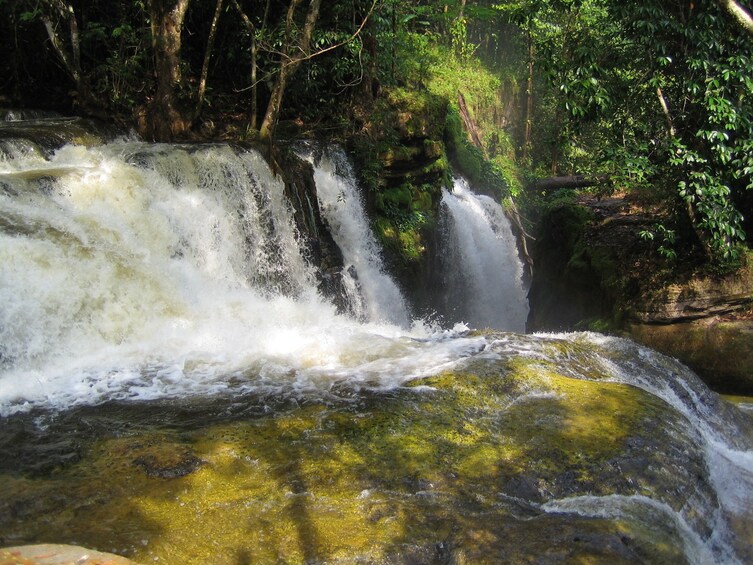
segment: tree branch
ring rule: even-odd
[[[305,56],[296,59],[296,61],[303,62],[338,48],[351,42],[359,36],[366,25],[377,4],[378,0],[373,0],[372,4],[368,12],[355,32],[351,36],[344,40]]]
[[[718,4],[734,18],[737,22],[748,34],[753,36],[753,18],[749,12],[735,0],[717,0]]]

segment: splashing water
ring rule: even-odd
[[[428,340],[432,332],[419,326],[410,332],[388,323],[363,324],[336,314],[333,306],[316,293],[312,268],[305,262],[282,185],[257,153],[220,146],[183,147],[123,141],[92,148],[65,146],[46,159],[32,150],[10,155],[0,165],[0,260],[3,266],[0,276],[0,415],[45,405],[58,408],[113,399],[140,399],[249,390],[260,386],[325,389],[340,379],[386,386],[442,366],[462,350],[475,349],[477,345],[446,340]]]
[[[345,264],[343,275],[351,308],[359,319],[372,322],[384,321],[405,327],[409,325],[407,304],[395,282],[385,273],[380,250],[366,215],[362,197],[351,166],[342,149],[329,148],[316,160],[310,153],[305,157],[314,164],[314,174],[321,213],[329,225],[333,238],[342,252]]]
[[[508,220],[499,204],[489,197],[473,193],[465,180],[457,178],[452,192],[443,191],[442,204],[442,269],[445,280],[445,297],[446,307],[453,319],[460,320],[474,327],[499,329],[524,332],[528,310],[524,287],[522,266],[517,254],[516,242]]]
[[[753,521],[753,435],[749,418],[708,389],[692,371],[677,361],[625,339],[590,333],[574,334],[541,334],[535,337],[541,340],[525,352],[526,356],[540,359],[542,363],[554,363],[573,378],[626,384],[643,390],[662,400],[669,409],[682,415],[687,423],[687,433],[702,451],[712,490],[710,494],[699,491],[677,512],[665,504],[640,495],[596,497],[582,496],[548,502],[542,507],[548,512],[572,512],[584,516],[634,519],[642,514],[657,512],[667,515],[682,541],[689,561],[701,565],[709,563],[743,563],[739,556],[749,554],[748,529]],[[574,364],[567,362],[573,358],[586,359],[587,363]],[[498,344],[495,349],[509,350],[509,344]]]

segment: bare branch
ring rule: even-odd
[[[300,59],[301,62],[311,59],[350,43],[359,36],[365,27],[377,4],[378,0],[373,0],[371,7],[356,31],[347,39],[332,45],[310,54]]]

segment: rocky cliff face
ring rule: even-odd
[[[641,230],[650,229],[657,220],[650,207],[622,198],[595,199],[583,198],[563,202],[551,207],[542,217],[539,236],[534,251],[535,268],[530,295],[531,313],[528,326],[530,331],[549,330],[590,329],[623,333],[644,344],[681,360],[699,373],[711,385],[721,392],[753,394],[753,263],[750,259],[736,272],[718,275],[691,268],[681,260],[662,262],[639,234]]]
[[[302,237],[312,264],[319,266],[317,273],[319,278],[318,285],[322,294],[334,300],[339,310],[344,311],[348,308],[342,279],[343,259],[341,251],[333,239],[328,225],[320,213],[312,165],[298,157],[292,150],[278,148],[274,158],[275,163],[280,166],[280,173],[285,183],[285,193],[294,210],[294,219],[298,230]]]

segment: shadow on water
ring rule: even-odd
[[[161,535],[162,527],[130,500],[132,492],[142,480],[143,473],[138,468],[112,461],[105,473],[100,461],[88,461],[92,445],[107,436],[120,434],[124,426],[118,424],[118,418],[110,419],[110,429],[99,428],[94,420],[102,419],[93,408],[61,414],[40,413],[14,416],[0,420],[0,546],[46,543],[74,544],[123,555],[131,555],[142,545],[143,540]]]
[[[39,415],[7,419],[0,438],[1,543],[74,542],[124,554],[142,562],[195,563],[397,563],[609,561],[615,563],[684,561],[682,542],[666,516],[601,518],[546,511],[541,504],[576,496],[646,495],[677,510],[703,498],[713,502],[702,454],[686,431],[687,422],[649,394],[625,385],[572,380],[543,369],[501,363],[416,381],[415,386],[389,392],[339,391],[336,397],[303,399],[299,404],[287,396],[194,402],[102,405],[40,419]],[[701,532],[709,526],[701,514],[695,524]]]

